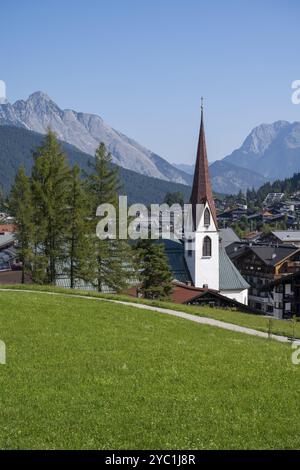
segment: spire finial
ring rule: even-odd
[[[203,113],[203,107],[204,99],[202,95],[201,100],[201,110]]]

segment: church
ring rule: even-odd
[[[203,109],[202,104],[200,129],[193,183],[190,199],[190,203],[192,207],[192,221],[189,231],[185,233],[183,241],[178,241],[162,239],[157,242],[164,244],[165,250],[174,279],[173,301],[180,303],[197,304],[208,304],[225,307],[235,307],[241,310],[249,311],[248,302],[248,291],[249,285],[230,260],[223,246],[218,225],[209,172],[204,126]]]

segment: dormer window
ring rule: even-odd
[[[206,208],[204,212],[204,223],[205,227],[208,227],[210,224],[210,212],[208,208]]]

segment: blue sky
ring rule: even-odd
[[[229,1],[173,0],[59,0],[2,0],[0,5],[1,19],[0,37],[1,49],[0,78],[6,82],[8,99],[12,102],[18,99],[23,99],[36,90],[43,90],[62,107],[99,114],[111,125],[172,162],[192,163],[195,158],[199,120],[201,94],[205,99],[205,117],[209,160],[219,159],[238,147],[252,128],[261,123],[284,119],[291,121],[300,120],[300,107],[291,103],[291,82],[300,78],[300,0]]]

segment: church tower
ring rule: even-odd
[[[216,211],[213,198],[208,166],[203,115],[203,101],[202,99],[201,110],[201,122],[193,184],[190,200],[192,210],[190,215],[192,219],[188,229],[185,233],[185,257],[194,285],[199,288],[206,287],[212,289],[219,290],[219,235],[218,231]]]

